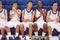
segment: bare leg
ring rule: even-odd
[[[29,24],[29,35],[31,39],[32,37],[32,24]]]
[[[33,24],[33,26],[34,32],[38,32],[38,29],[37,24]]]
[[[22,36],[23,39],[24,37],[24,28],[23,24],[20,25],[20,29]]]
[[[5,29],[1,28],[2,37],[4,38],[5,37],[4,30]]]
[[[11,32],[10,28],[7,26],[5,26],[5,28],[7,32]]]
[[[33,29],[36,37],[37,35],[38,37],[38,28],[36,22],[34,25],[33,23]]]
[[[46,33],[47,31],[47,24],[43,24],[43,32]]]
[[[52,40],[52,31],[51,26],[48,26],[48,30],[49,40]]]
[[[7,26],[5,26],[5,30],[6,30],[9,37],[12,37],[10,28]]]
[[[52,30],[50,25],[48,28],[48,35],[52,35]]]
[[[15,36],[16,38],[19,34],[19,29],[20,25],[17,25],[16,28],[16,34]]]
[[[47,23],[43,24],[43,31],[42,36],[45,36],[46,33],[48,28],[47,29],[47,24],[45,24]]]

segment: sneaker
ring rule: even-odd
[[[19,36],[17,38],[16,36],[14,40],[21,40]]]
[[[25,37],[20,40],[26,40],[26,37]]]
[[[25,39],[28,40],[33,40],[31,38],[27,38],[29,39]]]
[[[41,40],[45,40],[45,36],[43,36],[42,35]]]
[[[9,37],[9,40],[13,40],[13,38],[11,37]]]
[[[2,37],[1,40],[7,40],[7,38],[6,37]]]
[[[39,37],[37,36],[35,36],[34,40],[39,40]]]

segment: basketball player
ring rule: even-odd
[[[60,20],[60,11],[59,13],[57,9],[58,7],[58,3],[57,2],[53,2],[51,8],[52,6],[52,10],[49,10],[47,13],[47,17],[46,21],[48,22],[48,28],[49,40],[52,40],[52,32],[54,28],[59,32],[60,32],[60,28],[58,24],[59,24]]]
[[[33,25],[34,32],[35,34],[35,38],[38,40],[38,32],[41,27],[43,29],[42,36],[43,38],[45,36],[47,28],[47,25],[45,21],[44,22],[46,14],[46,10],[44,9],[42,9],[42,5],[41,1],[38,1],[37,5],[38,7],[39,8],[35,10],[36,16],[35,17],[35,21]]]
[[[13,2],[12,6],[12,10],[10,10],[10,17],[11,19],[10,20],[6,25],[9,38],[9,40],[13,40],[13,38],[12,37],[10,28],[15,27],[16,28],[16,32],[15,39],[14,40],[20,40],[20,38],[18,36],[19,32],[20,22],[21,10],[18,9],[18,3],[17,2]]]
[[[2,2],[0,0],[0,28],[2,35],[2,36],[1,40],[7,40],[4,38],[6,38],[4,34],[4,30],[7,30],[5,29],[5,25],[7,22],[7,10],[2,8]]]
[[[26,28],[29,28],[29,38],[27,39],[26,37],[26,40],[31,40],[32,36],[32,26],[34,18],[34,16],[35,14],[31,8],[32,8],[32,1],[28,1],[27,6],[27,8],[22,11],[22,25],[19,27],[21,27],[22,39],[23,40],[24,40],[25,36],[24,35],[24,30],[26,30]]]

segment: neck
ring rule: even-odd
[[[39,7],[38,8],[39,11],[43,9]]]
[[[56,13],[57,10],[53,9],[53,11],[52,9],[53,13]]]
[[[27,11],[30,11],[32,9],[27,8]]]
[[[0,8],[0,11],[2,11],[2,8]]]

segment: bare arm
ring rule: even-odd
[[[42,12],[41,10],[40,12],[40,16],[38,17],[34,16],[36,17],[35,20],[35,21],[38,20],[42,15],[43,17]]]
[[[12,18],[14,14],[15,13],[10,10],[10,14],[9,17]]]
[[[8,18],[7,14],[7,10],[5,10],[5,20],[9,19]]]
[[[22,12],[22,22],[24,22],[24,9]]]
[[[21,17],[21,10],[17,10],[19,11],[17,12],[19,17]]]
[[[47,14],[46,10],[43,10],[43,17],[46,22],[46,18]]]
[[[32,16],[32,20],[31,21],[33,22],[35,18],[35,11],[34,9]]]
[[[60,11],[58,17],[56,20],[58,22],[60,22]]]

